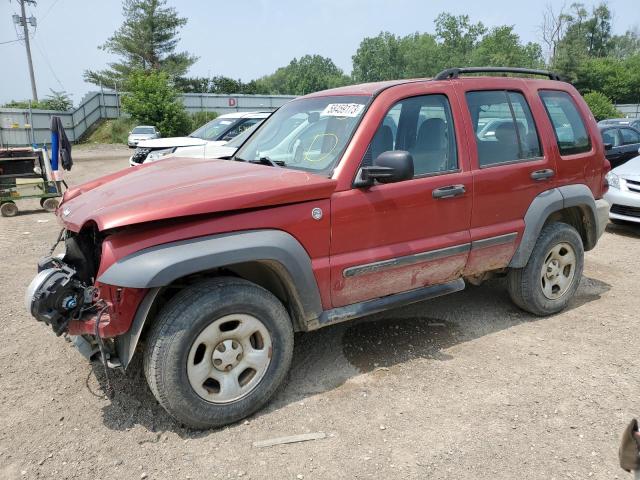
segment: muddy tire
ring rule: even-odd
[[[290,366],[293,348],[293,331],[290,317],[281,302],[272,294],[259,286],[245,280],[228,277],[221,277],[204,281],[180,291],[159,313],[149,334],[144,353],[144,371],[151,389],[159,402],[171,416],[186,426],[197,429],[219,427],[239,420],[253,413],[267,403],[284,380]]]
[[[16,216],[18,212],[18,208],[14,202],[7,202],[0,205],[0,214],[4,217],[12,217]]]
[[[510,269],[507,276],[507,284],[509,293],[513,302],[522,309],[538,316],[545,316],[557,313],[565,308],[577,290],[583,270],[584,262],[584,250],[581,237],[575,228],[567,224],[559,222],[550,224],[543,228],[525,267]]]

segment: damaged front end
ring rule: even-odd
[[[38,262],[38,272],[26,290],[25,299],[26,310],[36,319],[52,327],[54,333],[58,336],[69,333],[70,324],[91,321],[97,327],[99,323],[99,317],[109,308],[109,304],[100,298],[99,289],[94,286],[100,260],[101,244],[102,240],[96,228],[88,227],[78,234],[64,229],[49,254]],[[80,352],[89,358],[99,350],[99,332],[94,335],[79,335],[73,340]],[[60,241],[64,241],[65,253],[56,256],[52,254]]]

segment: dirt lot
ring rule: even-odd
[[[268,407],[244,422],[213,432],[191,432],[174,423],[156,403],[137,364],[125,374],[114,372],[115,399],[107,400],[100,390],[104,377],[100,366],[87,363],[70,345],[24,313],[23,292],[34,273],[36,260],[48,250],[59,231],[54,216],[25,203],[21,216],[0,219],[0,336],[0,478],[231,478],[312,479],[363,478],[538,479],[631,478],[617,466],[617,443],[627,420],[639,414],[640,364],[640,288],[640,229],[610,226],[595,251],[587,254],[584,280],[568,311],[542,320],[523,313],[511,304],[500,280],[457,294],[356,322],[297,336],[294,365],[286,386]],[[67,180],[77,183],[126,166],[127,149],[93,147],[78,154],[76,165]],[[326,432],[326,439],[259,449],[252,447],[252,441],[308,432]]]

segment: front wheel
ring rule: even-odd
[[[508,271],[507,282],[510,295],[515,304],[524,310],[539,316],[551,315],[564,309],[572,298],[578,288],[584,265],[584,250],[581,237],[575,228],[565,223],[558,222],[548,225],[542,230],[529,259],[525,267],[512,269]]]
[[[200,429],[222,426],[239,420],[258,410],[271,398],[286,376],[290,365],[293,348],[293,330],[290,318],[281,302],[267,290],[241,279],[222,277],[201,282],[182,291],[173,298],[160,313],[152,329],[145,349],[144,368],[150,388],[160,403],[175,419],[188,426]]]

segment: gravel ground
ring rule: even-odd
[[[115,371],[111,376],[116,392],[114,400],[103,397],[104,374],[100,365],[87,363],[72,346],[24,313],[23,292],[33,275],[37,259],[47,251],[59,231],[54,215],[39,210],[37,202],[23,203],[18,218],[0,218],[0,334],[4,340],[0,344],[0,478],[178,478],[333,479],[346,478],[597,479],[632,478],[616,465],[619,436],[630,417],[638,414],[640,321],[639,280],[640,228],[610,226],[596,249],[586,255],[585,277],[568,311],[542,320],[521,312],[509,302],[502,280],[491,281],[463,292],[355,322],[297,336],[293,368],[286,385],[269,406],[246,421],[220,430],[193,432],[175,424],[157,404],[146,384],[138,361],[124,374]],[[68,181],[74,184],[127,166],[128,149],[95,146],[81,151]],[[326,432],[326,439],[257,449],[251,445],[254,441],[310,432]]]

